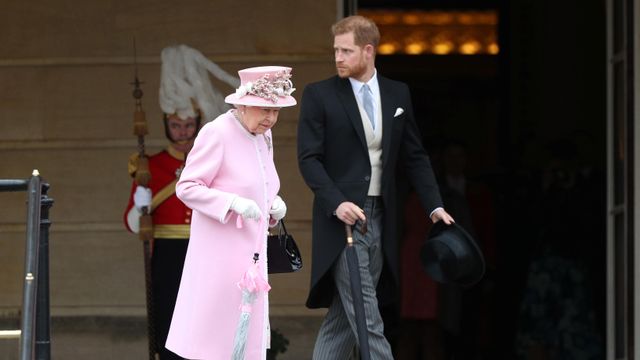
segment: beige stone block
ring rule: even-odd
[[[22,302],[22,297],[24,273],[24,249],[26,236],[23,231],[19,232],[0,232],[0,285],[2,289],[0,292],[0,308],[17,309]]]
[[[46,141],[78,140],[121,139],[135,145],[135,140],[132,134],[132,126],[135,103],[132,96],[133,66],[86,66],[63,66],[39,68],[36,72],[32,67],[0,67],[0,81],[5,85],[0,90],[0,117],[11,120],[0,122],[0,140],[10,141],[0,148],[20,148],[34,146],[33,141]],[[149,129],[148,141],[162,141],[164,137],[162,114],[158,101],[160,70],[158,65],[148,64],[139,66],[138,78],[144,81],[142,103]],[[294,67],[294,85],[298,88],[293,97],[300,101],[304,87],[310,82],[333,75],[333,63],[326,61],[319,63],[291,63],[285,61],[278,64]],[[286,138],[295,137],[299,112],[299,106],[283,110],[274,131],[275,136]],[[236,75],[238,70],[245,67],[279,63],[273,60],[260,63],[240,64],[221,64],[227,72]],[[231,94],[234,89],[212,77],[213,84],[222,95]]]
[[[97,232],[75,231],[66,231],[62,232],[52,232],[51,241],[51,299],[52,307],[73,307],[77,306],[102,308],[103,307],[144,307],[145,300],[144,267],[142,244],[136,237],[122,231],[101,231]]]
[[[144,307],[144,269],[141,243],[134,237],[122,232],[88,231],[81,229],[70,231],[57,231],[52,227],[49,240],[50,284],[50,299],[52,308],[65,307]],[[3,290],[0,300],[0,307],[21,308],[24,273],[24,235],[20,233],[2,233],[0,244],[3,250],[0,254],[0,280]]]
[[[330,49],[328,27],[336,18],[338,4],[332,0],[304,0],[292,2],[240,2],[231,0],[213,1],[200,0],[185,2],[162,0],[153,2],[136,0],[132,1],[119,0],[92,2],[55,0],[51,1],[38,0],[30,2],[10,2],[5,5],[4,12],[13,16],[7,16],[0,26],[4,46],[0,50],[0,59],[44,58],[113,57],[131,56],[133,52],[133,37],[137,40],[138,56],[157,56],[162,48],[173,43],[186,43],[208,54],[292,54],[325,52]]]
[[[38,149],[27,151],[2,150],[3,158],[0,162],[0,178],[15,178],[25,174],[30,174],[32,169],[38,169],[44,181],[50,184],[49,196],[55,200],[51,212],[51,219],[56,223],[80,224],[85,223],[121,223],[123,212],[130,192],[131,181],[127,173],[127,159],[132,150],[127,148],[103,149]],[[25,218],[15,210],[26,207],[21,196],[13,195],[11,201],[0,209],[0,224],[24,222]]]
[[[133,135],[133,115],[135,108],[135,100],[132,96],[134,72],[133,66],[60,66],[41,68],[34,72],[32,67],[0,67],[0,81],[5,85],[0,90],[0,117],[11,120],[0,122],[0,139],[16,142],[15,146],[30,146],[19,141],[50,141],[73,140],[121,139],[131,142],[131,147],[135,148],[135,139]],[[142,104],[149,130],[148,139],[164,140],[162,114],[158,102],[158,92],[161,68],[157,65],[140,65],[138,78],[144,81]],[[231,93],[234,89],[222,83],[219,88],[222,94]]]
[[[295,145],[287,145],[287,146],[276,148],[275,161],[281,184],[280,194],[287,205],[287,219],[298,220],[311,220],[312,194],[304,182],[298,168],[297,155]]]

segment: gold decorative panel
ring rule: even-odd
[[[397,10],[359,10],[359,14],[372,19],[378,26],[381,32],[381,40],[377,52],[382,55],[448,55],[452,54],[467,55],[496,55],[499,51],[499,46],[497,40],[497,32],[498,16],[496,10],[478,11],[427,11],[413,10],[409,11]]]

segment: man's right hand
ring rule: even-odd
[[[342,221],[346,224],[350,225],[354,225],[357,220],[364,221],[366,220],[364,210],[359,207],[355,204],[351,202],[342,202],[338,207],[335,212],[336,216]]]
[[[138,185],[134,193],[133,199],[134,201],[134,205],[139,212],[142,212],[142,208],[145,207],[150,208],[152,201],[152,193],[151,189],[143,186]]]
[[[260,209],[254,200],[243,198],[244,197],[237,196],[232,202],[230,207],[232,211],[233,211],[240,215],[244,219],[253,219],[257,221],[262,217],[262,213]]]

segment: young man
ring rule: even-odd
[[[398,285],[398,264],[396,182],[395,175],[398,167],[402,167],[414,186],[425,209],[425,220],[453,222],[452,218],[443,208],[437,184],[427,155],[421,144],[419,133],[414,120],[410,94],[407,85],[378,75],[375,66],[375,55],[380,36],[376,25],[370,20],[360,16],[352,16],[341,20],[332,26],[337,76],[307,86],[303,92],[298,132],[298,157],[300,170],[307,184],[314,193],[311,290],[307,301],[308,308],[330,308],[319,331],[312,359],[346,359],[356,343],[355,324],[349,276],[345,253],[345,224],[352,225],[366,220],[367,230],[363,235],[355,226],[354,241],[359,260],[365,311],[372,359],[393,359],[391,348],[383,333],[383,323],[378,307],[378,297],[383,301],[391,299]],[[382,274],[382,281],[392,286],[384,286],[388,291],[377,295],[376,289]]]

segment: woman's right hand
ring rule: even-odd
[[[238,196],[232,201],[230,208],[244,219],[253,219],[257,221],[262,217],[262,213],[255,201]]]

